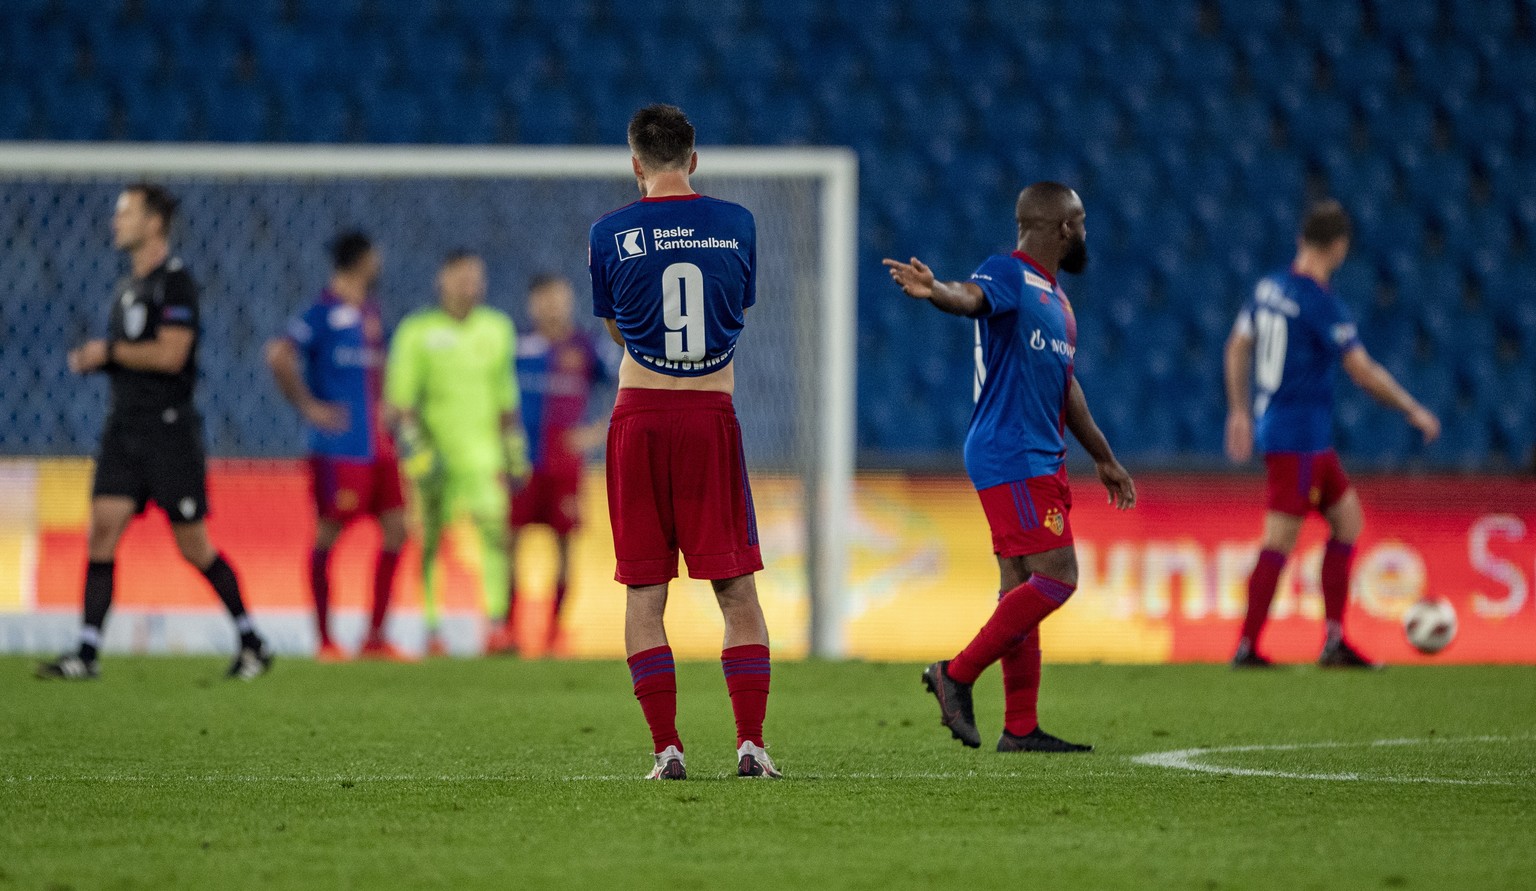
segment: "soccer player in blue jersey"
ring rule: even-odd
[[[619,390],[608,434],[607,485],[617,564],[615,579],[627,586],[626,645],[634,689],[653,736],[654,764],[650,779],[685,779],[684,750],[676,728],[676,672],[663,621],[669,581],[677,576],[679,551],[686,559],[690,577],[711,580],[725,622],[722,664],[736,720],[738,776],[772,778],[780,775],[764,749],[762,728],[771,678],[768,635],[753,576],[763,568],[740,431],[733,405],[735,347],[749,307],[755,302],[755,220],[741,205],[696,194],[688,179],[697,167],[693,127],[680,109],[664,104],[640,109],[629,122],[628,139],[641,200],[602,217],[590,229],[589,255],[594,311],[625,351],[618,374]]]
[[[376,560],[369,631],[359,653],[366,658],[401,660],[406,658],[384,638],[384,627],[399,556],[405,540],[404,497],[394,444],[380,416],[386,338],[378,306],[371,293],[380,268],[380,256],[364,233],[350,232],[339,235],[331,246],[334,274],[313,304],[289,322],[286,335],[267,344],[267,362],[284,397],[298,409],[309,428],[309,464],[317,521],[309,575],[316,612],[319,661],[343,661],[347,655],[332,639],[329,617],[330,591],[329,557],[344,527],[364,515],[377,518],[383,539]]]
[[[1041,730],[1037,717],[1041,656],[1038,625],[1066,602],[1076,588],[1078,570],[1069,518],[1071,498],[1065,467],[1065,432],[1068,428],[1093,458],[1110,501],[1122,511],[1135,506],[1135,485],[1095,423],[1074,372],[1077,325],[1071,306],[1057,279],[1057,272],[1080,273],[1087,263],[1085,211],[1076,191],[1056,182],[1038,182],[1021,191],[1016,204],[1017,250],[988,258],[965,282],[939,282],[930,268],[915,257],[906,263],[884,259],[894,282],[910,297],[927,301],[944,312],[977,320],[976,402],[965,444],[965,463],[988,520],[1001,577],[999,604],[978,634],[956,657],[928,665],[922,680],[939,701],[942,722],[965,746],[981,746],[972,700],[972,685],[989,664],[1002,661],[1005,696],[1005,728],[996,747],[999,752],[1083,752],[1092,747],[1068,742]]]
[[[573,315],[574,291],[568,279],[541,273],[529,283],[528,312],[534,329],[517,340],[516,369],[532,469],[527,481],[513,494],[510,517],[509,578],[513,580],[504,627],[491,635],[488,650],[516,651],[519,645],[515,627],[516,604],[521,598],[516,578],[515,558],[520,530],[532,525],[545,525],[555,534],[557,549],[556,579],[543,648],[544,656],[562,656],[565,645],[560,619],[569,589],[571,536],[581,523],[580,492],[586,454],[606,438],[607,423],[587,421],[593,388],[610,380],[619,354],[612,344],[603,342],[604,350],[590,333],[576,327]]]
[[[1374,667],[1344,638],[1344,622],[1355,543],[1364,525],[1360,501],[1332,448],[1333,400],[1337,367],[1341,365],[1352,380],[1380,402],[1400,410],[1428,443],[1440,434],[1437,417],[1417,402],[1362,346],[1348,311],[1327,284],[1348,253],[1351,234],[1350,219],[1338,201],[1325,200],[1310,208],[1303,222],[1292,268],[1264,277],[1240,312],[1224,353],[1228,414],[1225,437],[1227,454],[1237,464],[1248,461],[1256,438],[1266,460],[1268,489],[1262,548],[1249,582],[1247,611],[1232,666],[1241,668],[1269,666],[1257,647],[1282,570],[1295,545],[1303,520],[1315,510],[1326,519],[1331,533],[1320,572],[1326,619],[1325,643],[1318,664],[1329,667]],[[1250,379],[1257,386],[1250,402]]]

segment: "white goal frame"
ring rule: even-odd
[[[822,324],[816,343],[819,367],[814,414],[814,451],[806,484],[806,554],[810,653],[820,658],[845,655],[843,603],[847,586],[855,450],[857,186],[857,157],[850,148],[705,147],[701,150],[706,176],[813,179],[819,182]],[[290,145],[0,142],[0,173],[54,175],[103,174],[129,176],[183,174],[227,177],[305,175],[384,178],[554,178],[631,180],[630,151],[624,147],[574,147],[308,146]]]

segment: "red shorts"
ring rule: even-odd
[[[510,525],[515,529],[537,524],[549,526],[557,535],[566,536],[580,525],[580,490],[581,470],[579,465],[572,471],[563,467],[555,470],[535,468],[523,486],[514,493],[510,513]]]
[[[1325,512],[1338,502],[1350,489],[1351,484],[1335,452],[1329,449],[1324,451],[1307,453],[1284,452],[1266,454],[1265,459],[1267,471],[1267,506],[1269,510],[1305,518],[1312,511]]]
[[[741,434],[729,393],[624,388],[619,391],[607,440],[607,488],[617,564],[615,580],[629,586],[646,586],[664,583],[678,576],[678,551],[685,556],[690,577],[713,580],[734,578],[763,569],[754,510],[741,444]]]
[[[312,455],[309,460],[312,488],[317,514],[321,519],[346,523],[361,515],[379,516],[391,510],[402,508],[406,504],[396,457],[388,453],[369,461],[359,461]]]
[[[1073,537],[1069,520],[1071,496],[1065,465],[1055,473],[991,487],[977,491],[991,530],[994,553],[1003,557],[1026,556],[1072,545]]]

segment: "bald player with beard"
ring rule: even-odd
[[[965,461],[988,521],[1000,572],[1000,597],[994,613],[970,643],[952,659],[932,663],[923,674],[923,682],[939,701],[942,723],[969,748],[981,746],[972,700],[972,685],[988,665],[1003,662],[1006,724],[996,748],[1000,752],[1087,752],[1093,747],[1064,741],[1042,730],[1036,717],[1041,661],[1038,625],[1064,604],[1076,588],[1078,571],[1069,518],[1071,498],[1065,467],[1065,429],[1069,429],[1092,457],[1112,504],[1124,511],[1136,504],[1135,486],[1094,421],[1074,373],[1076,323],[1070,303],[1057,280],[1057,272],[1081,273],[1087,262],[1085,212],[1078,194],[1060,183],[1039,181],[1022,191],[1016,203],[1017,249],[988,259],[964,282],[942,282],[922,260],[884,260],[893,281],[911,298],[927,301],[941,311],[977,320],[976,402],[965,445]]]

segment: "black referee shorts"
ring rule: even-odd
[[[189,406],[167,409],[161,413],[115,413],[108,419],[97,458],[92,493],[93,497],[110,496],[127,497],[134,500],[136,512],[142,512],[151,499],[161,507],[173,523],[192,522],[203,519],[207,512],[206,483],[206,457],[201,416]]]

